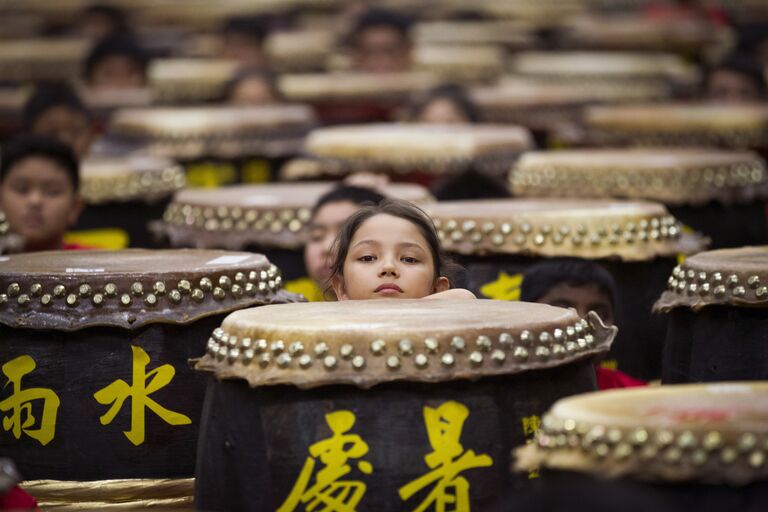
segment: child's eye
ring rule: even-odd
[[[375,256],[369,255],[365,255],[358,258],[358,261],[367,262],[371,262],[375,261]]]
[[[407,263],[417,263],[420,261],[416,258],[412,257],[402,257],[401,260],[402,262]]]

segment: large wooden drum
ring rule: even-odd
[[[429,89],[441,83],[439,78],[427,72],[420,71],[393,73],[368,73],[348,71],[333,73],[309,73],[287,74],[280,77],[278,81],[278,88],[287,101],[306,103],[314,107],[323,125],[336,124],[382,122],[395,121],[396,111],[415,93]]]
[[[514,196],[532,197],[555,197],[648,199],[664,203],[681,222],[712,239],[712,248],[741,246],[768,242],[768,226],[766,217],[765,200],[768,196],[768,171],[762,158],[754,152],[695,148],[649,148],[645,149],[611,149],[528,152],[520,158],[510,173],[510,188]]]
[[[681,512],[703,510],[710,512],[751,511],[763,510],[768,502],[768,466],[765,461],[768,438],[768,383],[731,382],[702,385],[683,385],[592,393],[566,398],[557,402],[547,414],[535,442],[518,451],[518,468],[525,470],[537,465],[541,472],[539,498],[560,494],[560,506],[571,502],[561,491],[578,486],[608,510],[625,509],[634,497],[656,499],[654,510]],[[536,500],[527,502],[536,507]]]
[[[325,182],[308,182],[295,184],[240,185],[213,189],[189,189],[178,192],[165,212],[163,222],[156,224],[156,231],[168,239],[171,246],[241,250],[249,250],[263,253],[280,268],[286,281],[306,276],[301,250],[308,239],[312,208],[320,197],[334,188],[336,184]],[[388,196],[416,203],[427,203],[433,198],[426,189],[414,184],[391,184],[382,188],[381,192]]]
[[[361,171],[387,174],[394,179],[412,181],[428,184],[439,177],[471,170],[478,171],[493,177],[503,176],[514,160],[523,151],[533,146],[531,136],[526,129],[515,126],[491,125],[451,125],[382,123],[362,126],[338,126],[313,130],[306,140],[305,151],[313,160],[287,165],[284,174],[287,179],[316,179],[320,177],[338,177]]]
[[[758,149],[765,157],[765,151],[768,146],[768,106],[763,104],[745,105],[735,105],[692,103],[650,103],[627,106],[597,106],[587,109],[584,122],[589,144],[603,146],[627,145],[632,146],[713,146],[735,149]]]
[[[84,160],[81,166],[81,195],[87,204],[74,229],[89,231],[78,235],[84,236],[83,244],[100,248],[151,247],[155,245],[148,227],[150,221],[161,217],[173,194],[185,185],[184,170],[169,159],[137,154],[129,157],[92,157]]]
[[[181,250],[159,251],[130,250],[119,252],[82,251],[33,253],[3,257],[0,266],[0,366],[1,374],[0,410],[3,420],[0,452],[14,460],[26,479],[95,480],[101,479],[190,477],[193,472],[198,423],[206,381],[188,367],[187,359],[203,351],[210,331],[230,312],[241,308],[292,300],[294,296],[281,290],[280,273],[263,255],[241,252]]]
[[[673,270],[668,282],[668,288],[655,305],[656,311],[668,313],[668,326],[664,354],[663,381],[668,383],[734,380],[768,380],[768,268],[768,246],[703,252],[691,257]]]
[[[304,136],[315,124],[314,114],[310,108],[302,105],[273,106],[163,107],[121,110],[115,113],[108,130],[109,143],[125,147],[145,149],[153,154],[177,160],[184,165],[189,185],[210,187],[241,182],[263,182],[273,180],[283,163],[300,151]]]
[[[615,316],[621,332],[609,356],[618,364],[618,368],[632,375],[647,379],[659,378],[661,371],[661,356],[665,325],[662,319],[651,315],[652,305],[664,288],[668,274],[675,265],[677,254],[694,252],[703,246],[696,236],[681,234],[681,225],[661,204],[641,201],[526,199],[439,202],[426,207],[427,212],[434,220],[444,248],[455,256],[467,269],[466,283],[461,283],[481,297],[515,300],[519,297],[520,275],[526,268],[547,258],[568,256],[596,260],[610,272],[616,281],[619,296]]]
[[[595,388],[592,357],[606,352],[616,331],[593,314],[583,320],[573,311],[537,304],[496,301],[373,300],[299,304],[254,309],[229,316],[210,338],[207,352],[196,367],[213,373],[205,400],[203,425],[198,452],[196,506],[208,510],[311,510],[322,505],[347,510],[380,510],[427,509],[484,510],[511,484],[508,474],[510,449],[522,443],[538,429],[542,411],[560,397]]]

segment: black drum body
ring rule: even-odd
[[[209,334],[226,315],[218,313],[188,325],[152,324],[131,330],[114,327],[91,327],[71,332],[0,327],[2,354],[3,386],[0,392],[0,410],[5,428],[0,436],[0,453],[13,459],[26,479],[94,480],[98,479],[187,477],[193,474],[200,413],[206,384],[206,378],[189,368],[188,360],[203,353]]]
[[[768,243],[768,214],[765,201],[756,201],[749,203],[726,205],[714,201],[701,206],[668,206],[669,212],[686,225],[703,234],[711,239],[710,249],[727,248],[733,248],[754,245],[762,245]]]
[[[162,218],[164,212],[170,201],[170,197],[150,203],[136,200],[120,202],[111,202],[87,205],[74,228],[76,230],[109,230],[116,229],[126,233],[128,240],[128,247],[141,248],[155,248],[159,246],[147,227],[150,222]]]
[[[647,380],[660,379],[663,344],[666,325],[663,316],[651,314],[652,306],[661,292],[665,290],[669,274],[676,264],[675,258],[659,258],[644,262],[628,262],[604,259],[597,262],[611,273],[616,282],[619,296],[617,301],[615,315],[619,332],[607,357],[616,361],[619,369],[635,377]],[[502,274],[512,275],[525,272],[528,267],[546,260],[544,258],[512,255],[486,257],[466,256],[459,257],[467,272],[465,286],[479,297],[485,297],[481,290],[489,283],[499,282]]]
[[[768,309],[757,307],[753,308],[722,305],[709,305],[695,312],[687,308],[676,307],[668,315],[668,328],[664,351],[664,358],[662,383],[681,383],[768,379]]]
[[[442,503],[447,510],[463,501],[474,510],[487,510],[509,487],[526,487],[529,476],[510,477],[511,450],[532,437],[539,427],[541,415],[557,398],[597,388],[590,359],[547,370],[531,371],[515,375],[436,383],[394,382],[379,384],[367,390],[345,385],[333,385],[306,390],[284,385],[251,388],[242,380],[210,380],[204,406],[197,460],[196,507],[207,510],[311,510],[312,504],[335,498],[348,505],[356,498],[354,510],[387,511],[412,510],[424,504],[430,510]],[[324,442],[344,434],[343,449]],[[331,484],[327,477],[333,473],[338,477]]]

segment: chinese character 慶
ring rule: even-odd
[[[353,471],[348,462],[352,459],[360,459],[368,453],[369,448],[359,435],[346,433],[354,426],[356,419],[351,411],[335,411],[324,416],[333,435],[310,446],[309,453],[301,472],[291,492],[277,512],[288,512],[296,510],[300,503],[304,504],[304,510],[322,512],[353,512],[365,494],[366,484],[360,481],[341,479]],[[356,463],[359,471],[365,474],[372,474],[373,468],[369,462],[362,460]],[[314,485],[309,485],[318,459],[325,466],[315,474]]]

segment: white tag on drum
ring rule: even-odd
[[[98,273],[103,272],[106,270],[103,268],[66,268],[65,272],[68,273]]]
[[[205,263],[207,265],[226,265],[237,264],[249,259],[252,255],[225,255],[211,260]]]

